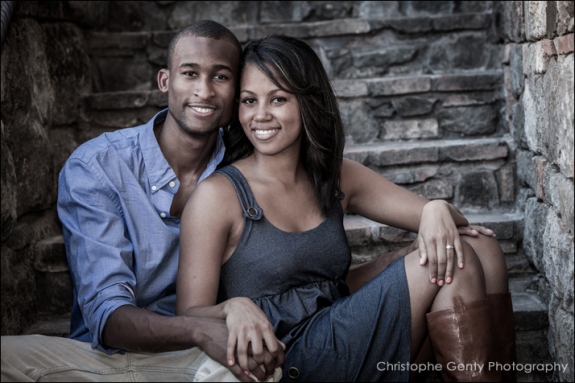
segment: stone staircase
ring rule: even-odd
[[[443,16],[377,19],[346,18],[326,21],[265,25],[242,25],[231,28],[242,43],[274,33],[285,33],[305,40],[316,49],[331,77],[342,111],[347,134],[346,157],[362,163],[396,183],[430,199],[445,199],[461,208],[472,223],[486,226],[494,230],[505,251],[514,305],[519,363],[550,363],[547,341],[547,309],[537,292],[538,276],[522,252],[523,216],[514,210],[517,202],[514,161],[514,144],[505,122],[502,63],[502,46],[496,45],[493,33],[493,14],[485,12]],[[165,50],[174,31],[150,31],[120,33],[92,32],[86,34],[92,60],[93,93],[86,96],[84,116],[76,144],[105,132],[146,122],[158,111],[167,105],[167,96],[156,90],[155,75],[165,61]],[[26,332],[66,336],[68,332],[71,290],[62,237],[55,237],[36,244],[36,268],[40,273],[39,297],[41,319],[30,327]],[[349,214],[344,223],[356,263],[367,261],[381,253],[410,243],[416,235]],[[539,372],[528,374],[519,372],[518,381],[549,381],[553,375]]]

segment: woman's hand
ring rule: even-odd
[[[473,237],[476,237],[480,235],[478,234],[482,234],[486,236],[495,238],[496,234],[490,229],[482,226],[474,225],[470,225],[466,226],[459,226],[458,229],[460,235],[465,235]]]
[[[447,283],[451,283],[453,274],[453,266],[455,259],[459,268],[463,268],[464,264],[463,253],[459,230],[458,226],[463,227],[468,226],[468,221],[456,207],[442,200],[435,200],[427,203],[423,208],[419,229],[418,240],[418,244],[420,251],[420,264],[424,265],[428,262],[429,276],[431,283],[437,283],[440,287]],[[472,233],[471,229],[463,231]]]
[[[237,352],[238,363],[246,375],[262,367],[268,377],[273,375],[275,368],[279,367],[283,364],[285,359],[284,355],[285,345],[276,338],[273,328],[265,314],[249,298],[233,298],[225,302],[223,310],[226,316],[226,322],[229,334],[227,350],[227,355],[229,366],[235,365],[235,356]],[[250,366],[248,359],[250,355],[258,365],[256,366]],[[272,358],[268,357],[271,353]]]

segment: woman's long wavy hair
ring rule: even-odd
[[[345,140],[344,129],[334,91],[320,59],[308,44],[298,39],[283,35],[273,35],[251,42],[244,50],[240,66],[240,74],[248,63],[255,65],[279,88],[289,93],[296,95],[300,109],[303,131],[300,152],[301,160],[314,187],[318,205],[324,216],[338,199],[340,191],[340,176]],[[253,147],[236,118],[224,135],[226,147],[226,153],[223,164],[228,164],[248,156],[253,152]]]

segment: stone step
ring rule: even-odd
[[[363,78],[412,73],[448,73],[459,70],[474,70],[497,69],[499,65],[499,47],[492,43],[489,30],[493,20],[493,14],[484,12],[452,15],[441,15],[426,17],[374,18],[370,19],[348,18],[310,22],[235,25],[230,27],[242,44],[274,33],[291,35],[307,41],[318,53],[332,78]],[[86,37],[93,62],[93,69],[100,79],[93,87],[93,91],[100,92],[155,88],[156,71],[165,65],[165,50],[175,31],[111,32],[94,32],[87,33]]]
[[[548,324],[547,309],[535,292],[512,292],[512,296],[516,333],[517,355],[517,364],[552,363],[548,352],[547,339],[547,332]],[[34,323],[25,330],[23,334],[38,334],[65,337],[69,336],[70,314],[47,316]],[[551,381],[552,374],[537,372],[529,374],[518,372],[517,377],[519,382]],[[439,381],[435,376],[427,381]]]
[[[501,137],[485,138],[376,143],[372,144],[347,144],[343,156],[363,164],[395,183],[429,199],[445,199],[461,209],[471,212],[490,211],[507,211],[513,208],[515,197],[515,188],[514,167],[509,162],[511,138],[506,135]]]
[[[524,291],[531,287],[536,271],[529,262],[527,258],[518,247],[522,238],[522,215],[515,213],[497,213],[483,214],[471,213],[466,215],[470,224],[484,226],[494,230],[505,254],[507,266],[510,277],[510,290],[515,291]],[[344,219],[344,225],[353,256],[352,263],[361,263],[372,260],[380,254],[408,245],[416,239],[416,234],[379,223],[360,216],[347,214]]]
[[[499,117],[499,111],[502,106],[500,87],[503,82],[500,70],[433,75],[392,76],[381,78],[342,80],[334,80],[333,84],[339,103],[346,132],[347,142],[352,143],[370,143],[407,140],[448,139],[494,135],[501,135],[506,131]],[[145,121],[156,112],[167,105],[167,95],[157,90],[133,90],[113,92],[95,93],[86,96],[85,103],[87,108],[88,124],[105,128],[129,127],[139,122]]]

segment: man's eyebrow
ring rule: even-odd
[[[211,66],[214,71],[225,70],[233,73],[232,69],[228,66],[223,64],[215,64]],[[196,63],[183,63],[178,67],[181,68],[187,67],[194,68],[200,68],[200,65]]]

